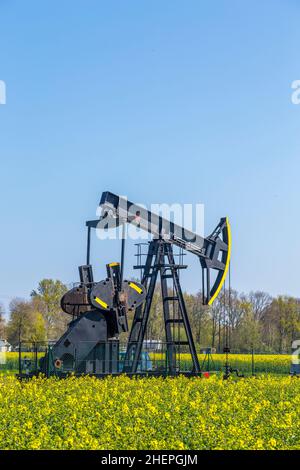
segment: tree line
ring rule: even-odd
[[[292,341],[300,338],[300,300],[289,296],[279,296],[275,298],[262,291],[250,292],[249,294],[239,293],[235,290],[223,290],[211,307],[203,306],[201,293],[195,294],[184,293],[185,300],[193,332],[197,347],[214,347],[219,353],[228,344],[233,351],[246,352],[253,349],[257,352],[270,352],[279,353],[290,352]],[[56,340],[63,334],[70,320],[70,316],[61,311],[60,300],[63,294],[69,289],[60,280],[43,279],[35,290],[31,292],[30,300],[16,298],[10,303],[7,322],[4,321],[4,309],[0,306],[0,339],[6,339],[11,344],[15,346],[21,341],[30,342]],[[153,300],[146,338],[164,341],[163,310],[159,287],[157,286]],[[132,321],[133,313],[129,311],[129,326]],[[127,335],[123,334],[120,339],[125,341]]]

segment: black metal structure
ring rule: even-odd
[[[130,334],[125,360],[124,371],[136,373],[148,322],[155,287],[159,275],[160,279],[166,339],[167,346],[168,372],[173,376],[176,372],[176,352],[183,346],[187,346],[192,358],[193,366],[193,372],[200,373],[200,368],[190,324],[179,280],[178,270],[188,266],[177,265],[174,260],[173,249],[171,244],[161,239],[157,239],[150,243],[149,249],[144,269],[142,283],[147,290],[145,303],[136,309]],[[185,340],[180,337],[175,338],[172,324],[182,325],[185,333]],[[167,283],[168,279],[172,280],[175,293],[175,296],[170,294],[170,290]],[[175,301],[178,305],[178,310],[174,308]],[[180,313],[175,317],[176,310]],[[172,301],[173,308],[169,308]]]
[[[197,234],[140,206],[129,201],[125,198],[109,192],[103,192],[99,205],[102,211],[101,217],[96,220],[87,221],[86,225],[88,229],[87,256],[87,264],[89,264],[90,256],[90,233],[91,229],[104,230],[111,228],[116,228],[127,223],[132,224],[149,233],[153,236],[153,239],[161,239],[169,243],[195,255],[199,258],[202,270],[202,282],[203,304],[211,305],[219,293],[225,280],[229,265],[231,253],[231,234],[229,222],[227,217],[221,218],[219,223],[212,233],[208,237],[204,238]],[[124,245],[122,251],[124,254]],[[213,275],[215,272],[215,279]]]
[[[79,266],[80,284],[69,291],[62,297],[61,304],[62,310],[74,317],[68,325],[68,329],[52,348],[52,354],[54,358],[56,368],[60,369],[63,365],[65,370],[74,371],[78,373],[91,373],[96,374],[119,373],[119,333],[128,331],[127,311],[135,308],[145,300],[146,290],[141,284],[127,280],[121,281],[120,263],[109,263],[107,267],[107,279],[94,283],[91,265]]]
[[[183,351],[190,353],[192,365],[191,374],[200,374],[201,371],[187,311],[180,283],[179,272],[188,266],[175,262],[173,247],[177,247],[198,256],[202,270],[202,282],[203,304],[211,305],[223,285],[229,264],[231,243],[230,228],[227,218],[222,218],[212,234],[204,238],[166,219],[130,202],[126,199],[108,192],[103,192],[100,203],[102,214],[98,220],[87,221],[87,248],[86,265],[79,267],[80,283],[65,294],[60,302],[63,311],[73,316],[67,330],[51,349],[51,356],[54,368],[49,367],[49,353],[44,362],[44,370],[58,373],[62,369],[80,373],[103,375],[113,373],[120,373],[120,350],[119,335],[128,331],[127,313],[131,310],[135,312],[122,366],[121,373],[136,374],[141,370],[142,351],[154,293],[158,279],[160,279],[166,346],[166,362],[165,373],[174,375],[180,372],[177,365],[178,355]],[[123,225],[123,232],[121,254],[121,263],[111,263],[107,265],[107,278],[95,283],[90,262],[91,238],[91,229],[103,230]],[[123,275],[125,252],[125,232],[124,228],[126,223],[135,225],[153,235],[145,263],[135,267],[143,272],[141,283],[135,281],[123,280]],[[215,271],[215,278],[211,275]],[[146,368],[149,375],[150,370]]]
[[[228,314],[231,310],[231,285],[230,266],[229,268],[229,277],[228,300],[228,312],[226,312],[226,299],[225,282],[224,285],[224,316],[225,338],[225,344],[223,350],[225,357],[224,372],[223,379],[226,380],[234,373],[237,377],[244,377],[244,375],[240,373],[238,369],[231,367],[229,360],[229,355],[231,351],[230,348],[229,331],[229,321]],[[253,354],[252,356],[252,362],[253,360]],[[252,368],[253,370],[253,363]]]

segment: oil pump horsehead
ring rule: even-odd
[[[166,341],[167,368],[166,373],[174,376],[178,371],[176,364],[176,355],[182,346],[192,355],[192,374],[196,375],[201,373],[190,322],[179,280],[179,270],[188,266],[175,263],[174,246],[193,254],[199,259],[202,273],[202,301],[204,305],[212,305],[223,286],[230,262],[231,246],[231,235],[228,217],[221,218],[217,226],[210,235],[204,238],[122,197],[109,192],[103,192],[100,202],[101,216],[96,220],[87,221],[87,263],[79,267],[80,283],[67,292],[61,299],[61,308],[73,318],[66,331],[53,347],[51,351],[54,371],[59,374],[71,371],[82,374],[94,374],[100,376],[120,372],[119,357],[119,335],[123,332],[128,332],[128,311],[134,311],[132,326],[129,332],[127,346],[121,372],[136,374],[139,370],[140,360],[154,293],[158,278],[160,278]],[[131,223],[152,235],[144,265],[134,266],[142,271],[141,282],[131,281],[123,278],[124,252],[124,238],[122,242],[121,264],[114,262],[107,265],[107,278],[99,282],[94,281],[90,257],[91,229],[103,230]],[[174,324],[184,332],[175,339]],[[170,287],[167,282],[172,282],[173,295],[170,295]],[[173,307],[176,302],[176,315]]]

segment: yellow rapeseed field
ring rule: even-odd
[[[1,375],[0,380],[0,449],[193,449],[291,449],[300,447],[300,382],[297,378],[285,377],[261,377],[224,381],[215,376],[208,379],[178,377],[165,379],[161,378],[133,379],[124,376],[115,378],[109,377],[102,380],[90,377],[75,378],[71,377],[65,380],[38,378],[21,382],[12,376]]]
[[[280,355],[262,354],[255,354],[254,359],[254,372],[258,374],[262,373],[275,374],[288,374],[291,366],[291,355],[285,354]],[[251,354],[230,354],[229,358],[231,366],[234,368],[238,368],[242,373],[249,374],[252,372],[252,361]],[[16,372],[18,368],[18,352],[9,352],[2,356],[0,352],[0,371],[7,371],[11,370]],[[209,370],[224,371],[225,355],[223,354],[212,354],[213,363],[210,358]],[[177,356],[177,360],[181,367],[181,370],[187,370],[191,369],[191,358],[189,354],[181,354]],[[165,353],[149,353],[154,366],[158,364],[166,364],[166,357]],[[201,366],[206,355],[200,353],[198,357]],[[34,360],[34,353],[23,353],[23,358],[26,356]],[[208,369],[207,359],[203,366],[203,370]],[[38,358],[42,357],[45,354],[39,351]]]
[[[283,374],[288,374],[291,366],[291,354],[254,354],[254,373]],[[229,361],[231,366],[238,369],[242,372],[248,374],[252,372],[252,358],[251,354],[229,354]],[[203,354],[198,354],[198,358],[203,370],[207,370],[207,366],[212,371],[224,371],[225,354],[212,354],[209,360],[210,362],[208,366],[207,357]],[[177,360],[181,366],[181,370],[187,369],[187,370],[191,368],[191,358],[190,354],[177,354]],[[166,356],[162,353],[151,353],[150,355],[153,361],[162,361]]]

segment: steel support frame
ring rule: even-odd
[[[179,321],[183,324],[187,339],[187,343],[191,356],[193,364],[193,373],[200,374],[201,371],[190,324],[179,279],[178,271],[179,267],[175,264],[172,245],[163,239],[159,238],[150,242],[142,279],[142,284],[147,288],[147,295],[144,304],[136,309],[126,351],[124,365],[124,372],[131,373],[137,372],[142,350],[145,335],[149,319],[152,302],[159,273],[160,279],[167,346],[168,368],[168,374],[173,375],[177,374],[176,367],[176,343],[180,346],[180,342],[175,342],[172,334],[171,323],[175,320],[170,317],[169,301],[167,278],[172,278],[176,294],[176,299],[178,302],[180,317]],[[169,270],[171,274],[166,274]]]

